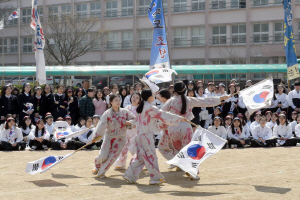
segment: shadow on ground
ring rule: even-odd
[[[256,191],[261,192],[270,193],[281,194],[285,194],[290,191],[291,191],[291,188],[287,188],[275,187],[264,186],[252,185],[255,187]]]
[[[39,187],[59,187],[66,186],[67,188],[67,185],[59,182],[54,181],[54,180],[47,179],[45,180],[29,181],[27,182],[30,182],[34,184]]]

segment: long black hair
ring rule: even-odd
[[[139,103],[137,104],[140,104],[142,100],[141,95],[140,93],[136,92],[134,92],[131,96],[130,101],[132,104],[132,100],[131,100],[134,95],[138,95],[139,97]]]
[[[174,93],[178,93],[176,94],[181,95],[182,105],[181,113],[183,116],[186,112],[187,106],[186,100],[187,102],[185,95],[186,91],[186,87],[184,83],[180,81],[179,81],[175,83],[174,86]]]
[[[25,116],[22,122],[22,124],[21,128],[24,130],[28,129],[27,128],[25,121],[28,119],[30,119],[31,121],[30,126],[29,124],[29,129],[33,128],[32,127],[32,120],[31,120],[30,116]]]
[[[97,95],[99,91],[102,95],[101,99],[104,101],[105,101],[105,97],[104,93],[102,89],[98,89],[95,95],[95,97],[98,101],[99,100]]]
[[[160,96],[166,98],[166,99],[170,99],[171,98],[171,94],[169,90],[167,89],[163,89],[159,91]]]
[[[243,126],[241,121],[238,117],[238,120],[237,117],[233,119],[231,125],[231,129],[233,134],[234,132],[234,121],[237,120],[241,123],[240,124],[239,127],[242,133],[243,129]],[[241,133],[240,132],[240,134],[241,134]]]
[[[22,92],[21,92],[24,96],[25,94],[24,95],[25,92],[25,88],[27,84],[29,84],[30,86],[31,87],[31,85],[29,83],[25,83],[24,84],[22,88]],[[30,90],[28,94],[31,95],[31,88]]]
[[[3,99],[6,94],[6,91],[8,87],[12,88],[11,87],[10,85],[5,85],[7,86],[3,86],[1,92],[1,96]],[[11,95],[15,95],[12,93],[11,91]],[[12,89],[12,91],[13,91],[13,90]]]
[[[35,137],[38,137],[38,132],[39,130],[38,125],[35,130]],[[37,126],[40,122],[44,122],[45,123],[43,119],[39,119],[36,124]],[[42,134],[41,135],[43,136],[45,132],[45,127],[43,127],[41,131],[42,131]]]
[[[136,111],[138,114],[142,113],[144,105],[144,101],[147,101],[149,97],[153,96],[152,95],[152,91],[149,89],[144,89],[143,91],[142,89],[141,96],[142,100],[140,104],[138,106],[136,110]]]

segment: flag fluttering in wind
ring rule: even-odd
[[[43,31],[40,20],[39,15],[37,9],[34,9],[35,8],[37,7],[37,0],[35,0],[33,5],[33,9],[35,10],[35,15],[34,13],[35,19],[35,48],[36,68],[36,80],[41,84],[46,84],[46,75],[45,64],[44,51],[43,51],[45,44],[45,40]]]
[[[168,48],[165,25],[163,7],[162,0],[152,0],[152,1],[148,10],[148,15],[149,19],[153,25],[154,27],[152,45],[151,51],[150,66],[150,70],[159,68],[163,68],[170,69],[169,53]],[[167,78],[172,80],[170,74],[170,78]],[[159,80],[156,82],[159,83]]]
[[[45,157],[35,161],[29,162],[26,167],[25,172],[29,173],[29,174],[33,175],[37,173],[42,173],[48,170],[49,169],[62,161],[73,154],[75,153],[71,153],[61,156],[53,156]]]
[[[19,18],[20,16],[20,8],[16,9],[18,10],[13,11],[11,15],[10,15],[8,19],[11,20],[16,19],[14,18]]]
[[[37,9],[37,0],[32,0],[32,4],[31,19],[31,25],[30,23],[31,28],[35,30],[36,23],[35,20],[35,13]]]
[[[300,77],[299,69],[297,61],[296,49],[295,42],[295,36],[293,32],[292,21],[292,19],[291,0],[284,0],[284,42],[286,55],[287,69],[288,80],[291,80]]]
[[[179,167],[186,172],[187,172],[194,177],[196,177],[199,169],[199,165],[205,160],[211,156],[219,152],[225,144],[226,140],[216,135],[201,127],[198,127],[194,133],[192,141],[182,149],[180,151],[175,157],[166,163],[171,164]]]
[[[177,75],[176,71],[172,69],[164,68],[158,68],[150,71],[145,74],[145,77],[152,82],[156,82],[158,81],[163,82],[167,82],[172,81],[172,73],[175,73]]]
[[[250,114],[250,115],[256,111],[263,108],[267,108],[271,106],[274,93],[273,78],[269,78],[262,81],[258,83],[240,91],[239,93],[240,97],[242,97],[245,104]]]

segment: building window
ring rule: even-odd
[[[197,61],[192,61],[192,65],[205,65],[205,60],[195,60]]]
[[[280,0],[274,0],[274,5],[282,5],[282,2],[284,1]],[[296,0],[296,1],[297,1],[298,0]]]
[[[231,0],[231,8],[235,9],[240,8],[246,8],[246,0]]]
[[[187,10],[187,0],[174,0],[174,11],[175,13],[178,12],[176,13],[181,12],[186,12]]]
[[[213,29],[212,32],[212,43],[215,45],[222,44],[226,44],[226,26],[216,26],[211,28]]]
[[[91,3],[91,8],[90,12],[91,16],[92,16],[96,17],[101,18],[101,2],[96,2],[98,3]]]
[[[201,27],[192,27],[192,41],[191,45],[194,46],[198,46],[205,45],[205,27],[203,26],[199,26]]]
[[[117,17],[117,12],[118,14],[117,7],[117,1],[107,1],[106,4],[106,17],[109,18],[113,18]]]
[[[139,33],[139,48],[151,48],[152,44],[152,30],[141,30]]]
[[[122,33],[122,49],[131,49],[133,46],[133,32],[131,31],[125,31],[123,32]]]
[[[122,0],[122,15],[123,17],[128,16],[133,16],[133,0]]]
[[[166,0],[164,0],[163,5],[163,11],[165,15],[168,11],[168,1]],[[150,5],[150,4],[149,3],[149,5]]]
[[[23,53],[31,53],[32,51],[32,38],[23,38]]]
[[[274,42],[283,42],[284,40],[284,23],[282,22],[278,22],[280,23],[275,23],[274,38]]]
[[[76,12],[79,19],[83,19],[87,17],[87,4],[79,4],[77,5],[76,6]]]
[[[269,24],[267,23],[263,23],[265,24],[254,24],[253,38],[253,42],[256,43],[261,43],[268,42],[269,40]]]
[[[10,53],[17,53],[18,51],[18,39],[16,38],[11,38],[10,41]]]
[[[50,6],[52,7],[48,7],[48,12],[49,20],[53,22],[57,22],[58,18],[58,6]]]
[[[253,0],[253,7],[265,6],[269,4],[269,0]]]
[[[93,41],[92,45],[92,49],[96,49],[94,50],[99,49],[100,49],[101,45],[101,36],[98,36],[100,35],[96,33],[92,33],[90,36],[90,41]]]
[[[175,47],[188,46],[188,42],[187,38],[188,36],[187,32],[187,28],[175,28],[174,31],[174,45]]]
[[[139,15],[147,15],[148,13],[149,5],[151,4],[151,0],[139,0]]]
[[[226,7],[226,0],[215,0],[211,2],[212,4],[212,10],[225,9]]]
[[[122,65],[133,65],[133,62],[127,61],[129,62],[122,62]]]
[[[4,45],[3,42],[2,37],[0,40],[0,51],[1,55],[3,51],[2,52],[2,48],[4,48],[4,52],[6,55],[7,51],[7,39],[4,39]]]
[[[242,44],[246,43],[246,25],[233,25],[232,28],[232,44]]]
[[[118,32],[110,32],[108,35],[107,49],[118,49],[118,43],[119,41]]]
[[[139,65],[150,65],[150,61],[140,61],[136,64]]]
[[[31,23],[31,8],[26,8],[28,9],[23,9],[22,12],[22,22],[25,24],[27,24]]]
[[[253,57],[249,60],[251,60],[251,64],[269,64],[269,58],[254,57]]]
[[[213,59],[212,64],[217,65],[221,65],[226,64],[226,60],[214,60]]]
[[[192,0],[192,11],[196,11],[205,10],[205,0]]]
[[[44,17],[43,19],[44,15],[43,9],[44,8],[40,7],[38,9],[39,19],[40,17],[40,22],[43,22],[44,21]]]

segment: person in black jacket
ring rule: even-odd
[[[19,109],[19,122],[22,122],[25,116],[31,116],[29,115],[33,114],[33,108],[28,107],[27,108],[26,103],[30,103],[33,104],[33,99],[31,95],[31,87],[30,83],[25,83],[23,86],[22,91],[19,95],[18,97]]]
[[[39,119],[44,118],[45,112],[45,108],[47,107],[46,103],[46,99],[45,98],[42,94],[42,88],[39,86],[35,88],[35,91],[33,99],[33,103],[34,111],[32,117],[31,117],[33,122],[35,122]]]
[[[44,112],[45,114],[52,111],[50,104],[51,106],[51,101],[53,98],[53,94],[52,94],[50,85],[46,84],[45,83],[44,89],[42,95],[43,96],[45,97],[45,103],[46,107],[44,108]]]
[[[7,113],[8,114],[12,114],[12,118],[16,118],[17,115],[19,110],[18,100],[16,96],[12,95],[12,90],[11,86],[7,85],[8,86],[4,86],[1,91],[0,108],[0,118],[1,118],[0,122],[1,124],[5,122]]]
[[[66,90],[65,97],[65,103],[66,101],[68,105],[67,110],[67,114],[71,116],[72,120],[72,125],[75,125],[79,116],[79,109],[78,100],[75,96],[74,91],[71,86]]]
[[[54,121],[56,121],[58,117],[60,117],[64,118],[64,117],[67,113],[67,112],[66,108],[68,107],[68,103],[65,100],[65,95],[63,94],[64,88],[64,86],[62,85],[58,85],[57,88],[57,93],[53,95],[53,98],[51,100],[52,114],[54,118]]]

